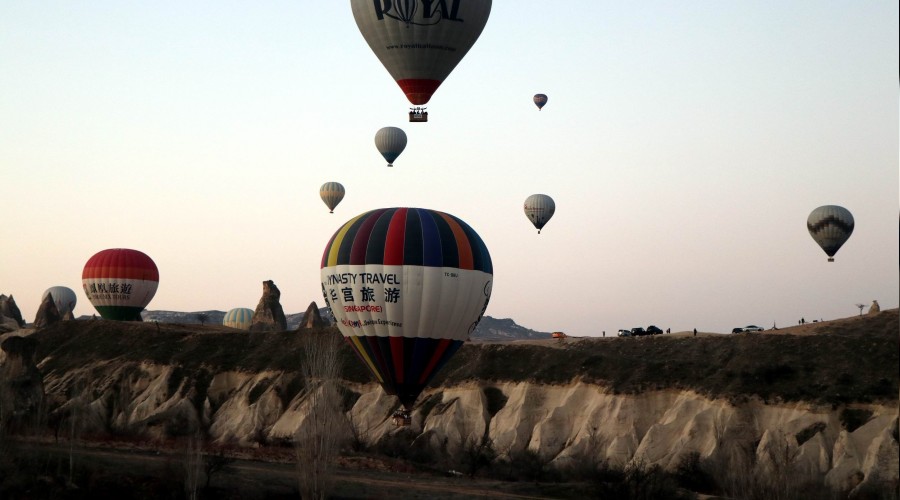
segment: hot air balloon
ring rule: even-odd
[[[541,110],[548,100],[548,97],[544,94],[535,94],[533,98],[533,101],[536,106]]]
[[[807,224],[808,231],[812,237],[828,256],[828,262],[833,262],[835,254],[848,239],[854,230],[854,220],[852,214],[845,208],[834,205],[825,205],[814,209],[808,217]]]
[[[83,289],[89,300],[103,318],[112,320],[139,321],[141,312],[149,303],[155,294],[158,287],[159,277],[158,269],[150,257],[137,250],[117,248],[100,251],[89,259],[84,268],[82,276]]]
[[[413,105],[420,106],[428,103],[434,93],[475,43],[485,26],[491,10],[492,0],[453,0],[437,2],[425,0],[377,1],[364,0],[350,0],[353,16],[362,35],[373,51]],[[414,120],[414,113],[410,113],[410,121],[428,121],[427,118]]]
[[[489,302],[492,286],[492,262],[486,246],[474,230],[457,217],[438,211],[420,208],[383,208],[364,213],[350,220],[338,229],[326,246],[321,263],[321,284],[324,297],[344,338],[386,391],[398,397],[402,407],[394,416],[397,425],[409,425],[409,413],[422,390],[475,329]]]
[[[544,194],[533,194],[526,199],[524,205],[524,211],[527,217],[538,230],[539,235],[540,231],[553,215],[555,211],[555,204],[552,198]]]
[[[338,205],[345,195],[345,190],[342,184],[335,182],[325,182],[320,188],[320,197],[329,209],[332,214],[334,209]]]
[[[386,127],[379,129],[375,136],[375,144],[377,149],[388,163],[387,167],[393,167],[393,163],[406,147],[407,141],[407,137],[405,133],[402,129],[395,127]]]
[[[244,330],[249,330],[254,312],[254,310],[247,308],[235,308],[228,311],[223,319],[223,325],[232,328]]]
[[[65,317],[67,313],[72,313],[77,302],[77,298],[75,292],[70,288],[63,286],[53,286],[44,291],[42,295],[42,302],[49,295],[50,295],[61,317]]]

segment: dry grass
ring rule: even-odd
[[[546,341],[468,344],[461,349],[436,378],[432,385],[451,385],[470,380],[494,382],[521,381],[562,385],[578,379],[606,385],[614,392],[631,393],[668,388],[693,390],[714,397],[738,399],[755,394],[767,400],[800,401],[834,404],[896,400],[900,387],[898,372],[898,309],[892,309],[873,316],[866,315],[752,334],[683,336],[671,335],[633,338],[581,339],[575,342]],[[303,352],[304,335],[339,335],[335,328],[294,332],[243,332],[218,326],[130,323],[95,320],[64,322],[35,333],[42,373],[61,372],[101,361],[142,361],[180,366],[185,375],[224,370],[267,370],[296,371]],[[354,382],[368,382],[373,380],[346,346],[342,346],[342,378]]]

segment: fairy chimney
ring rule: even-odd
[[[287,325],[286,318],[280,303],[280,291],[271,279],[263,282],[263,294],[261,299],[254,312],[250,328],[250,331],[282,331],[287,330]]]
[[[868,313],[871,314],[876,314],[880,312],[880,306],[877,300],[873,300]]]
[[[33,328],[40,328],[58,323],[62,318],[55,303],[51,294],[47,294],[40,305],[33,323]]]
[[[298,329],[307,329],[325,327],[329,326],[329,322],[321,317],[318,306],[314,300],[309,305],[304,315],[301,323]]]

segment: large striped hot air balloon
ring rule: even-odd
[[[89,300],[104,319],[133,321],[140,320],[140,314],[154,296],[158,287],[159,277],[158,269],[150,257],[137,250],[117,248],[100,251],[89,259],[84,268],[82,276],[83,289]]]
[[[367,212],[352,219],[339,228],[326,246],[321,263],[321,283],[324,297],[342,334],[388,394],[397,395],[403,408],[394,420],[408,423],[409,413],[421,391],[475,329],[487,306],[492,290],[492,263],[487,248],[476,232],[463,221],[449,214],[423,208],[386,208]]]
[[[249,330],[254,312],[254,310],[247,308],[234,308],[227,312],[223,320],[223,325],[232,328],[244,330]]]
[[[44,291],[42,295],[42,302],[49,294],[62,318],[68,313],[72,313],[77,302],[77,297],[74,291],[70,288],[63,286],[53,286]]]
[[[345,190],[343,185],[337,182],[325,182],[320,188],[320,197],[329,209],[332,214],[334,209],[338,205],[345,195]]]
[[[524,211],[527,217],[538,230],[538,234],[555,212],[555,204],[553,200],[550,196],[543,194],[533,194],[526,199],[524,205]]]
[[[384,127],[376,132],[375,139],[376,148],[388,163],[387,167],[393,167],[393,163],[396,159],[403,151],[407,144],[407,137],[405,133],[402,129],[395,127]]]
[[[807,224],[808,231],[812,237],[828,256],[828,262],[833,262],[835,254],[848,239],[853,232],[855,223],[852,214],[845,208],[834,205],[826,205],[814,209],[808,217]]]
[[[418,106],[428,103],[433,94],[471,48],[485,27],[492,5],[491,0],[449,0],[445,1],[409,0],[380,1],[364,0],[351,0],[351,9],[359,30],[372,50],[408,98],[409,102]]]

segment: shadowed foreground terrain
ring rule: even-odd
[[[161,469],[171,484],[187,484],[182,472],[185,444],[207,459],[224,450],[252,460],[292,462],[295,438],[311,426],[311,415],[323,407],[332,409],[342,474],[362,474],[359,463],[373,463],[390,485],[341,490],[349,497],[374,496],[414,477],[417,485],[436,481],[449,470],[482,481],[502,481],[483,488],[455,493],[464,497],[505,490],[515,495],[616,498],[689,496],[694,492],[753,498],[847,497],[896,498],[898,458],[897,426],[898,370],[898,310],[757,333],[730,335],[684,333],[634,338],[578,338],[466,344],[420,397],[410,427],[396,428],[389,422],[397,400],[383,393],[346,345],[336,343],[341,367],[334,387],[303,376],[301,364],[310,341],[340,336],[335,328],[271,333],[251,333],[215,326],[115,322],[99,320],[67,321],[3,343],[0,361],[7,389],[0,396],[6,447],[29,460],[0,463],[0,472],[41,465],[43,477],[65,476],[64,456],[74,456],[76,447],[55,451],[56,462],[46,458],[56,442],[90,447],[164,450],[175,465]],[[269,481],[273,494],[292,494],[290,473],[282,471],[282,482]],[[246,464],[230,481],[252,482],[254,468]],[[0,482],[10,499],[26,487]],[[84,454],[79,464],[86,468],[94,459]]]

